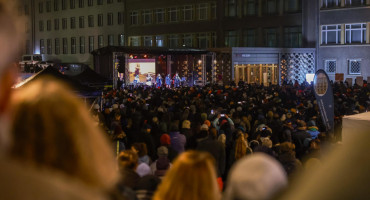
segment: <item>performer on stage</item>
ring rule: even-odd
[[[140,74],[137,74],[134,79],[133,83],[135,86],[140,82],[139,75]]]
[[[162,85],[162,78],[160,74],[158,74],[156,80],[156,85],[159,89]]]
[[[165,81],[166,85],[167,88],[171,88],[171,80],[170,75],[169,73],[166,77]]]
[[[181,84],[183,87],[186,86],[186,78],[184,75],[181,79]]]
[[[176,88],[180,86],[180,82],[181,80],[177,72],[174,77],[174,87],[176,87]]]
[[[146,85],[151,86],[152,86],[152,79],[153,79],[151,75],[148,73],[146,79]]]

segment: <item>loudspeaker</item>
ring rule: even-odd
[[[119,56],[118,58],[119,62],[118,60],[118,66],[117,66],[119,74],[120,73],[125,73],[125,60],[124,56]]]

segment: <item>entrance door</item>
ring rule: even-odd
[[[247,83],[254,84],[264,84],[262,85],[278,84],[278,65],[276,64],[244,64],[242,65],[235,65],[235,82],[238,83],[239,81],[243,81]]]

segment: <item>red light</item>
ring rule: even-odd
[[[145,53],[144,58],[147,58],[147,55]]]
[[[138,56],[134,56],[135,60],[137,57]]]

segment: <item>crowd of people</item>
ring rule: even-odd
[[[28,83],[18,89],[11,89],[16,77],[16,65],[13,64],[23,37],[21,33],[24,22],[17,13],[15,1],[0,0],[0,90],[0,199],[132,199],[177,200],[294,199],[365,199],[369,196],[368,187],[370,161],[367,157],[369,135],[367,130],[348,139],[344,145],[338,144],[341,139],[341,120],[344,115],[366,112],[370,105],[369,97],[370,91],[367,85],[350,87],[343,83],[333,84],[335,109],[335,129],[329,133],[323,125],[311,85],[286,83],[270,86],[239,84],[241,85],[167,88],[139,88],[105,91],[90,112],[68,87],[52,78],[45,77]]]
[[[303,164],[307,162],[320,161],[323,153],[341,141],[341,120],[344,115],[366,112],[370,104],[369,98],[370,90],[366,85],[350,87],[344,83],[333,84],[335,107],[335,129],[328,132],[323,124],[315,98],[312,85],[307,83],[301,84],[285,83],[281,85],[273,85],[269,86],[242,84],[238,86],[224,86],[211,85],[203,87],[162,88],[144,87],[106,91],[98,103],[93,106],[92,114],[97,124],[113,142],[118,157],[121,150],[138,152],[138,162],[140,167],[136,168],[136,173],[141,177],[150,175],[162,179],[166,171],[170,169],[176,157],[187,151],[195,151],[207,152],[213,157],[217,181],[220,190],[228,189],[228,185],[233,188],[234,179],[239,179],[242,174],[229,177],[233,172],[232,168],[237,161],[254,154],[261,152],[268,155],[282,166],[281,174],[285,174],[284,178],[278,179],[283,187],[298,172],[303,169]],[[131,184],[131,189],[136,189]],[[260,195],[267,191],[261,191]],[[261,199],[257,197],[251,199]]]

